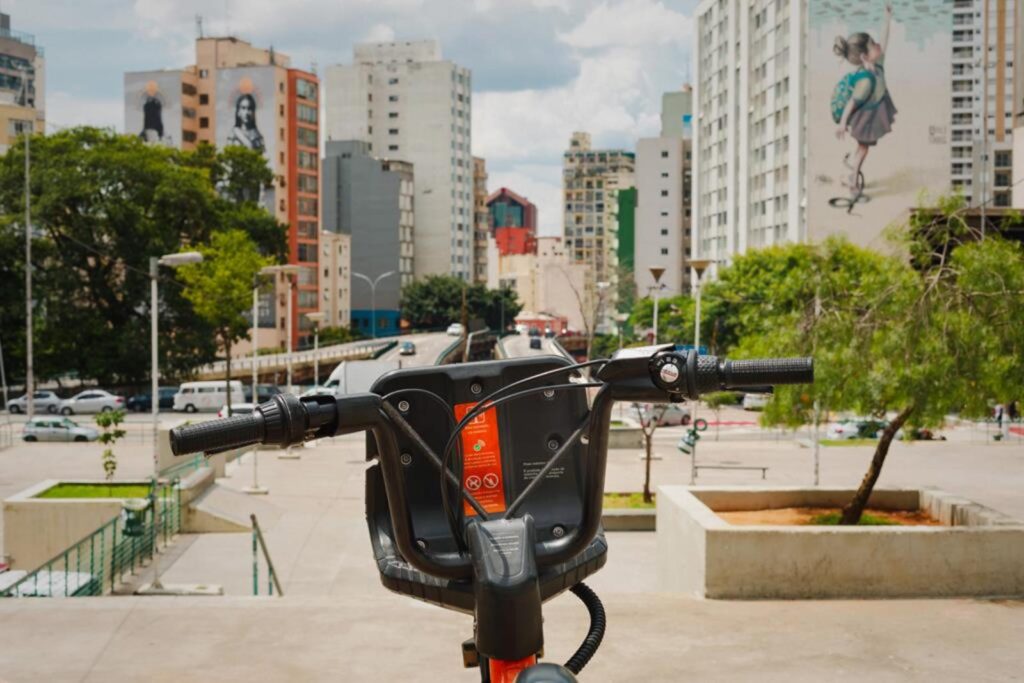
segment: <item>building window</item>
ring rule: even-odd
[[[309,262],[316,263],[318,259],[317,249],[316,244],[312,244],[298,243],[298,261],[303,262]]]
[[[391,135],[396,135],[399,133],[399,129],[393,128],[388,130],[390,136]]]
[[[202,105],[208,105],[209,103],[209,98],[208,94],[200,94],[199,97],[199,104]]]
[[[314,170],[317,168],[318,162],[317,154],[299,149],[298,154],[298,166],[301,168]]]
[[[182,134],[182,138],[184,142],[189,142],[189,143],[197,141],[197,135],[195,131],[183,130]]]
[[[661,196],[663,197],[667,197],[668,195],[668,190],[661,190]]]
[[[318,147],[317,131],[314,129],[299,127],[297,130],[297,142],[301,145],[314,148]]]
[[[316,193],[318,189],[318,184],[316,176],[305,174],[298,174],[298,187],[299,191],[310,193]]]
[[[199,122],[199,126],[201,129],[205,129],[209,128],[209,118],[207,117],[200,117]]]
[[[396,85],[400,82],[398,78],[391,78],[387,81],[389,85]]]
[[[388,101],[391,102],[398,102],[399,100],[399,96],[397,95],[389,95]]]
[[[317,100],[317,84],[313,82],[302,79],[298,79],[296,82],[296,91],[298,96],[304,99],[315,101]]]
[[[297,106],[297,118],[301,121],[314,124],[317,122],[317,108],[305,104],[299,103]]]
[[[664,248],[663,246],[660,251],[661,255],[668,255],[669,251],[668,248]]]
[[[399,146],[397,145],[389,145],[388,147],[389,151],[397,151],[399,150]]]
[[[317,234],[317,223],[314,221],[299,221],[298,223],[297,232],[298,236],[304,238],[316,238]]]
[[[666,228],[661,228],[660,233],[663,236],[667,236],[668,234],[668,229]]]
[[[663,151],[665,150],[661,151],[661,158],[668,158],[669,154],[668,151]]]
[[[391,119],[395,119],[399,117],[399,113],[397,112],[389,112],[388,117]]]
[[[210,72],[206,69],[200,69],[199,72],[199,77],[202,79],[208,78]]]
[[[298,307],[304,309],[317,308],[318,304],[317,292],[307,291],[298,291]],[[302,320],[308,320],[308,318],[303,317]]]
[[[318,216],[317,205],[317,199],[301,197],[298,200],[298,212],[300,215],[313,216]]]
[[[196,112],[194,108],[188,107],[182,107],[181,111],[184,118],[188,118],[193,119],[196,117]]]

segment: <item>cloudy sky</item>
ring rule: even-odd
[[[202,16],[206,35],[232,34],[290,55],[294,66],[319,68],[351,61],[353,43],[370,40],[435,38],[441,42],[444,57],[472,69],[474,82],[473,153],[487,159],[490,190],[506,185],[538,204],[542,233],[561,233],[560,194],[561,156],[574,129],[591,132],[596,146],[634,149],[636,138],[658,134],[661,93],[679,88],[691,76],[692,12],[698,0],[5,0],[1,9],[12,16],[12,28],[34,34],[47,55],[47,118],[50,128],[83,124],[110,126],[123,131],[122,78],[125,71],[178,67],[192,63],[197,14]]]

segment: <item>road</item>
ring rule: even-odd
[[[400,345],[381,356],[379,360],[400,360],[402,367],[413,367],[433,365],[442,351],[455,341],[456,337],[447,335],[443,333],[426,333],[424,334],[414,334],[397,338]],[[407,340],[415,344],[417,352],[413,355],[407,356],[400,355],[401,344]]]
[[[515,335],[506,337],[502,339],[502,344],[509,358],[520,357],[550,355],[561,355],[554,347],[551,339],[541,338],[541,349],[531,349],[529,344],[531,337],[524,335]]]

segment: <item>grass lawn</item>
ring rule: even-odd
[[[643,502],[643,494],[639,492],[634,493],[604,493],[603,507],[607,509],[655,509],[655,502],[647,503]]]
[[[860,518],[858,525],[871,526],[900,525],[897,522],[881,517],[865,513]],[[810,523],[816,525],[838,525],[841,518],[841,512],[835,512],[818,515],[812,518]]]
[[[125,483],[116,483],[106,484],[102,483],[80,484],[59,484],[35,496],[36,498],[55,499],[104,498],[146,498],[150,492],[149,484]]]
[[[877,445],[878,441],[877,439],[858,438],[859,439],[834,440],[822,439],[819,443],[824,446],[872,446]]]

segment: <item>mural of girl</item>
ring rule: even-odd
[[[231,133],[227,140],[228,144],[240,145],[246,148],[262,152],[266,150],[264,139],[256,124],[256,112],[257,106],[255,98],[252,94],[246,93],[239,96],[235,105],[235,123]]]
[[[857,142],[857,148],[843,160],[850,171],[848,184],[855,196],[859,196],[863,190],[863,177],[861,170],[870,148],[891,131],[897,110],[886,85],[884,64],[892,15],[892,6],[887,2],[881,34],[881,41],[877,42],[866,32],[853,33],[847,39],[840,36],[835,39],[833,50],[836,55],[843,58],[856,68],[845,76],[837,86],[833,99],[833,117],[838,124],[836,135],[838,139],[843,139],[847,133]]]

